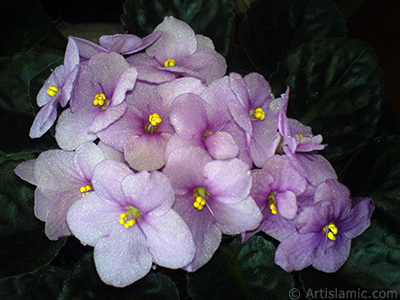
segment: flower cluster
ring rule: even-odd
[[[185,23],[172,17],[166,17],[153,33],[143,39],[129,34],[102,36],[98,44],[74,37],[69,38],[63,65],[55,69],[38,94],[37,102],[41,109],[35,119],[30,132],[32,139],[42,136],[56,121],[58,104],[65,108],[57,120],[55,137],[61,149],[45,151],[35,159],[21,164],[14,170],[19,177],[37,186],[35,193],[35,216],[45,222],[45,232],[49,239],[56,240],[63,236],[74,235],[83,243],[94,247],[94,259],[98,273],[105,283],[119,287],[127,286],[146,275],[154,264],[169,268],[182,268],[190,272],[197,270],[209,261],[221,243],[222,234],[233,235],[241,234],[243,241],[261,230],[281,242],[276,252],[275,262],[287,271],[300,270],[310,265],[325,272],[334,272],[343,265],[349,255],[351,239],[362,233],[369,225],[374,205],[371,198],[352,199],[347,188],[340,183],[331,164],[317,152],[325,148],[321,135],[313,135],[311,128],[286,116],[289,98],[289,88],[276,99],[268,83],[260,74],[252,73],[243,77],[235,72],[225,76],[227,67],[225,60],[214,48],[213,42],[207,37],[197,34]]]

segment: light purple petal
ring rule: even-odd
[[[237,203],[246,198],[249,194],[252,182],[249,166],[237,158],[229,160],[221,161],[212,161],[206,164],[204,168],[204,176],[206,179],[206,186],[213,197],[218,197],[218,201],[231,204]]]
[[[315,254],[314,253],[315,249],[320,242],[320,234],[310,233],[306,234],[302,234],[294,233],[282,241],[278,247],[275,253],[275,263],[287,272],[297,271],[305,268],[313,263]]]
[[[210,84],[215,79],[221,78],[225,75],[227,68],[227,64],[225,58],[220,54],[214,50],[209,48],[203,47],[197,47],[197,50],[193,54],[186,56],[181,60],[179,65],[184,67],[190,70],[197,72],[205,82],[206,84]]]
[[[36,161],[36,159],[30,159],[32,160],[28,160],[21,163],[14,169],[15,174],[19,177],[25,181],[26,181],[33,185],[36,185],[36,180],[34,176],[34,165]]]
[[[362,198],[357,204],[356,206],[351,209],[349,213],[344,220],[340,221],[337,225],[339,229],[339,231],[343,231],[343,236],[346,238],[351,239],[359,235],[365,231],[370,225],[370,220],[372,213],[374,209],[374,201],[370,198]]]
[[[257,73],[250,73],[243,78],[246,84],[249,94],[251,104],[250,105],[250,109],[253,109],[264,106],[266,103],[268,107],[268,105],[273,102],[274,96],[271,88],[269,84],[263,76]]]
[[[74,235],[84,244],[95,246],[102,237],[110,234],[117,229],[121,227],[122,229],[127,230],[119,223],[120,216],[123,211],[118,203],[106,202],[97,196],[96,191],[83,197],[73,205],[71,207],[68,211],[67,220],[69,227]]]
[[[162,23],[157,26],[154,31],[161,31],[162,35],[153,45],[146,49],[146,53],[151,56],[155,56],[159,62],[164,63],[166,60],[171,59],[178,61],[183,57],[191,54],[195,52],[197,45],[197,41],[193,29],[186,23],[172,17],[165,17]]]
[[[136,68],[131,67],[127,69],[121,74],[121,75],[115,87],[114,92],[112,96],[111,103],[114,106],[119,104],[123,101],[125,100],[125,96],[128,91],[132,90],[136,82],[137,75],[137,71]]]
[[[140,171],[141,170],[145,170],[150,171],[159,169],[164,166],[165,162],[165,155],[166,145],[170,136],[170,134],[163,133],[165,134],[156,134],[152,135],[148,134],[144,134],[140,136],[135,136],[126,142],[124,146],[124,155],[125,159],[133,169]]]
[[[89,59],[96,54],[100,52],[109,52],[111,51],[95,43],[89,41],[85,39],[76,37],[70,37],[76,44],[78,48],[79,52],[79,56],[86,60]]]
[[[109,236],[104,236],[96,245],[94,252],[94,258],[97,271],[103,282],[118,287],[124,287],[144,277],[150,270],[152,263],[152,257],[147,248],[147,243],[143,234],[139,229],[127,231],[122,225],[120,230],[113,232],[113,234]]]
[[[99,196],[101,198],[105,200],[119,203],[124,207],[127,203],[127,197],[123,191],[121,183],[125,177],[133,173],[126,164],[117,161],[109,160],[103,160],[95,167],[92,179],[93,188]]]
[[[278,192],[276,195],[277,208],[280,215],[285,218],[288,219],[293,219],[296,215],[298,207],[297,204],[297,200],[296,196],[293,192],[289,191],[284,191],[286,192]]]
[[[120,77],[125,70],[129,68],[129,64],[127,62],[124,57],[114,52],[109,53],[105,53],[101,52],[93,56],[90,60],[88,65],[92,69],[94,77],[94,82],[101,84],[102,89],[107,97],[111,97],[119,81]]]
[[[114,35],[104,35],[100,37],[99,42],[101,46],[115,52],[122,54],[126,54],[135,52],[135,50],[139,48],[143,43],[141,38],[135,35],[131,34],[116,34]]]
[[[216,225],[207,207],[200,211],[193,207],[193,197],[191,193],[186,193],[188,194],[178,196],[174,204],[173,209],[179,213],[190,229],[196,248],[196,253],[194,259],[184,268],[186,271],[193,272],[200,268],[210,260],[221,243],[222,234],[220,230]]]
[[[92,142],[97,138],[96,135],[88,133],[88,129],[92,122],[94,117],[97,115],[95,112],[89,114],[79,111],[75,113],[71,113],[71,109],[66,109],[60,116],[56,126],[56,132],[55,137],[60,148],[67,150],[73,150],[80,145],[86,142]]]
[[[195,247],[192,236],[189,229],[185,223],[177,213],[171,209],[161,216],[155,217],[151,216],[147,216],[140,221],[140,225],[146,237],[148,244],[148,249],[152,254],[155,263],[161,266],[174,269],[183,267],[191,262],[195,253]]]
[[[77,148],[75,152],[75,156],[74,158],[75,164],[82,172],[85,178],[89,181],[91,181],[93,175],[94,167],[101,161],[105,159],[104,155],[102,151],[98,146],[93,143],[84,143]]]
[[[161,97],[167,104],[171,105],[174,100],[179,96],[183,94],[189,93],[193,94],[200,95],[207,86],[203,85],[199,79],[191,77],[181,77],[183,78],[178,78],[172,81],[162,84],[158,86],[158,92]]]
[[[199,95],[191,94],[184,94],[176,98],[176,99],[173,103],[172,108],[170,114],[170,122],[174,127],[176,132],[181,138],[186,139],[191,139],[197,135],[202,135],[209,126],[207,117],[206,104]]]
[[[217,201],[220,199],[211,199],[207,204],[217,224],[221,231],[225,234],[233,235],[238,234],[245,231],[252,230],[258,227],[262,219],[262,215],[258,207],[252,197],[248,197],[242,200],[243,201],[226,204],[228,203]]]
[[[348,257],[350,253],[351,244],[351,240],[338,236],[331,247],[326,247],[325,243],[321,243],[315,252],[315,259],[312,265],[315,269],[320,270],[327,273],[331,273],[335,272],[344,264]],[[331,243],[331,241],[328,242]]]
[[[122,181],[122,188],[127,198],[130,198],[127,201],[140,210],[142,214],[149,215],[150,219],[155,216],[160,216],[166,213],[172,206],[175,199],[174,191],[168,178],[162,173],[155,171],[150,173],[146,171],[142,171],[138,173],[129,175]]]
[[[204,149],[191,146],[189,147],[180,148],[170,153],[167,159],[166,165],[163,170],[163,172],[171,181],[176,193],[180,194],[185,193],[189,190],[193,194],[193,189],[204,184],[204,179],[203,170],[206,163],[212,160],[211,158]]]
[[[51,203],[49,199],[48,199],[42,194],[38,188],[35,191],[35,200],[34,211],[35,217],[44,222],[47,222],[48,218],[49,210]]]
[[[123,162],[123,153],[107,145],[100,141],[98,144],[98,146],[102,151],[104,155],[105,158],[108,159],[119,161]]]
[[[124,114],[127,109],[127,105],[126,102],[123,102],[116,106],[110,106],[106,109],[101,111],[96,115],[95,119],[91,121],[90,127],[86,130],[90,133],[94,134],[106,128],[114,122],[121,118]]]
[[[239,154],[239,148],[236,144],[233,138],[229,133],[223,132],[217,132],[207,136],[204,141],[208,151],[213,158],[219,160],[234,158]]]
[[[59,102],[58,98],[60,97],[59,93],[59,91],[55,97],[53,97],[47,93],[48,90],[50,86],[54,86],[60,89],[64,86],[65,78],[65,69],[64,65],[61,65],[56,68],[45,82],[43,86],[40,90],[37,96],[37,104],[40,108],[41,107],[50,102]]]
[[[32,125],[30,129],[29,135],[32,139],[34,138],[38,138],[40,137],[51,128],[55,121],[57,116],[57,102],[53,101],[52,102],[48,102],[45,106],[43,106],[37,114]]]

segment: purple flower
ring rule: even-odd
[[[164,166],[165,162],[165,152],[168,140],[175,131],[169,122],[169,113],[170,105],[162,100],[157,92],[157,87],[149,84],[138,81],[134,90],[127,96],[126,101],[129,105],[127,110],[123,117],[104,130],[98,133],[99,138],[106,144],[124,153],[125,159],[134,170],[155,170]]]
[[[67,150],[73,150],[82,143],[88,141],[94,141],[96,138],[96,133],[105,128],[121,117],[126,111],[127,105],[124,101],[126,92],[132,89],[135,85],[137,73],[135,69],[130,67],[122,56],[113,52],[111,53],[99,53],[93,56],[89,61],[87,65],[81,65],[77,77],[76,84],[69,108],[61,114],[56,127],[56,140],[61,148]]]
[[[173,207],[182,217],[192,232],[196,248],[196,254],[192,262],[185,267],[186,270],[193,272],[209,261],[220,244],[222,233],[232,235],[256,228],[261,220],[262,216],[255,202],[249,195],[251,184],[251,177],[248,165],[236,158],[228,160],[212,160],[204,149],[197,147],[185,147],[176,150],[169,155],[163,172],[171,181],[176,193],[176,200]]]
[[[212,82],[209,86],[205,87],[200,85],[198,80],[184,78],[168,83],[164,84],[159,87],[160,93],[167,102],[171,102],[174,97],[171,107],[170,120],[176,131],[176,135],[171,138],[167,146],[167,155],[179,147],[196,146],[201,147],[206,150],[215,159],[228,159],[237,157],[249,164],[250,167],[253,164],[248,153],[246,136],[244,130],[237,125],[233,121],[227,105],[231,101],[237,101],[236,96],[229,87],[229,77],[223,77]],[[165,87],[169,87],[167,88],[173,92],[167,92]]]
[[[73,86],[78,70],[79,57],[77,47],[74,41],[70,37],[66,50],[64,61],[64,65],[57,67],[46,81],[37,96],[37,103],[39,107],[42,107],[36,116],[34,121],[30,130],[30,138],[36,138],[41,137],[55,122],[57,115],[57,105],[60,103],[62,107],[65,107],[70,99]]]
[[[189,230],[186,225],[176,212],[171,209],[174,199],[174,192],[168,179],[161,173],[156,171],[151,173],[144,171],[134,174],[125,164],[109,160],[105,160],[95,168],[92,182],[95,192],[88,195],[76,202],[70,209],[67,219],[72,232],[82,243],[94,246],[94,258],[97,270],[101,278],[105,283],[119,287],[124,287],[142,278],[149,272],[153,262],[161,266],[169,268],[181,268],[192,260],[195,250],[193,240]]]
[[[282,241],[277,250],[275,256],[275,262],[287,272],[295,271],[303,269],[310,265],[319,270],[326,272],[335,272],[344,264],[348,257],[350,251],[351,239],[359,235],[369,227],[370,223],[370,218],[374,208],[373,200],[369,198],[358,199],[352,202],[348,189],[336,180],[328,179],[326,182],[321,184],[316,190],[314,198],[314,205],[305,208],[298,217],[296,221],[297,232],[290,235]]]
[[[231,88],[237,96],[240,101],[229,101],[229,109],[235,121],[246,133],[248,137],[250,153],[254,163],[258,167],[262,167],[267,160],[274,155],[281,139],[278,129],[279,125],[279,112],[286,112],[288,97],[288,91],[279,98],[275,99],[270,86],[263,76],[256,73],[251,73],[242,78],[238,73],[231,73],[229,76],[229,83]]]
[[[70,152],[62,150],[49,150],[41,153],[37,159],[24,162],[17,166],[15,173],[23,179],[37,186],[35,193],[35,205],[34,209],[36,217],[46,223],[45,228],[45,232],[50,240],[56,240],[60,237],[70,235],[71,233],[66,222],[67,213],[71,205],[88,193],[92,192],[93,188],[91,182],[94,167],[101,161],[105,159],[103,152],[99,147],[92,143],[86,143],[77,148],[75,152]]]
[[[258,229],[243,236],[246,239],[260,230],[280,241],[287,237],[291,233],[295,232],[295,228],[293,220],[296,217],[298,209],[298,196],[305,191],[307,183],[306,179],[301,175],[285,156],[275,155],[268,160],[262,169],[252,171],[253,183],[250,195],[254,198],[263,215],[263,220]]]
[[[210,39],[201,35],[196,35],[189,25],[173,17],[165,17],[164,21],[155,28],[155,32],[159,31],[163,33],[156,42],[146,49],[146,53],[141,53],[132,56],[127,59],[130,64],[138,68],[138,78],[145,81],[159,83],[170,81],[179,76],[188,76],[198,78],[208,84],[214,80],[223,77],[227,68],[225,59],[218,53],[214,49],[214,45]]]

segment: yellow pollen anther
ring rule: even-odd
[[[50,86],[47,91],[47,94],[53,97],[55,97],[57,94],[59,90],[59,88],[55,86]]]
[[[265,119],[265,113],[262,108],[257,108],[253,111],[252,109],[249,113],[250,117],[252,121],[256,121],[261,120],[261,121]]]
[[[299,134],[299,137],[301,138],[305,137],[301,134]]]
[[[156,113],[149,115],[149,121],[151,124],[151,125],[155,127],[156,126],[162,122],[162,118]]]
[[[93,187],[91,183],[85,186],[82,186],[80,189],[81,194],[82,192],[82,197],[88,194],[93,191]]]
[[[203,209],[206,204],[206,201],[210,194],[210,193],[206,188],[202,187],[196,187],[194,191],[193,196],[195,200],[193,204],[194,207],[200,211]]]
[[[274,215],[278,213],[276,206],[272,203],[271,203],[269,207],[272,213],[273,215],[274,213]]]
[[[135,225],[138,219],[139,220],[141,218],[142,214],[139,209],[130,205],[128,205],[125,207],[127,210],[127,211],[123,213],[121,213],[119,221],[121,225],[128,229],[129,228]]]
[[[176,65],[176,61],[173,59],[169,59],[164,62],[164,67],[169,67],[173,66],[172,67]]]
[[[327,232],[329,229],[329,233],[328,231],[327,236],[330,240],[334,241],[336,240],[336,236],[338,232],[338,229],[335,224],[331,223],[329,224],[323,228],[324,232]]]
[[[104,93],[99,93],[101,94],[96,94],[94,101],[93,99],[93,104],[103,109],[104,111],[109,106],[110,102],[111,101],[107,99]]]

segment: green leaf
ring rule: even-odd
[[[381,115],[383,96],[383,85],[381,71],[372,48],[366,44],[360,42],[343,39],[325,39],[312,42],[302,46],[288,55],[284,62],[280,63],[278,71],[271,76],[269,80],[276,95],[284,92],[289,85],[290,91],[288,115],[299,120],[303,123],[312,127],[314,134],[321,134],[328,145],[324,151],[324,155],[331,161],[337,161],[353,154],[372,136]]]
[[[60,268],[50,266],[46,266],[39,269],[32,273],[28,273],[20,276],[8,277],[0,281],[0,299],[5,300],[24,300],[28,299],[37,300],[56,300],[62,289],[64,282],[68,277],[68,272]]]
[[[21,274],[33,271],[38,268],[49,263],[55,257],[65,241],[64,239],[54,242],[48,240],[43,231],[44,223],[35,218],[33,208],[34,204],[33,197],[33,187],[21,180],[14,174],[14,170],[17,165],[25,160],[35,158],[30,154],[17,153],[19,154],[1,154],[0,175],[1,179],[0,186],[0,278]]]
[[[274,263],[275,247],[272,243],[267,241],[262,236],[255,236],[241,244],[239,236],[227,246],[220,246],[211,261],[206,264],[205,266],[193,273],[188,274],[188,293],[194,300],[201,299],[207,299],[211,300],[218,299],[242,300],[249,299],[288,299],[289,290],[294,287],[294,280],[292,275],[284,271]]]
[[[175,285],[171,279],[165,275],[151,272],[140,280],[125,288],[117,288],[107,285],[101,281],[96,271],[92,253],[87,253],[76,266],[72,272],[71,278],[65,283],[62,294],[60,295],[59,300],[67,300],[71,299],[78,300],[94,299],[99,300],[117,299],[136,300],[158,300],[162,299],[169,300],[179,300],[179,295]]]
[[[294,50],[303,44],[319,39],[330,37],[346,37],[347,33],[344,21],[341,15],[334,4],[327,0],[261,0],[252,2],[247,13],[246,19],[241,28],[239,34],[239,38],[249,57],[256,69],[265,76],[268,76],[277,69],[277,64],[285,58],[290,51]]]
[[[9,111],[23,113],[35,114],[37,110],[36,106],[36,94],[34,99],[30,97],[30,88],[31,82],[34,78],[42,73],[42,78],[43,82],[50,74],[50,68],[62,63],[61,57],[46,53],[42,54],[31,52],[24,54],[17,54],[12,57],[4,57],[0,58],[0,109],[4,111]],[[42,71],[48,71],[44,75]]]
[[[32,49],[42,41],[50,32],[54,24],[51,18],[47,16],[43,8],[38,1],[32,0],[2,0],[0,3],[0,28],[3,28],[2,33],[2,37],[0,45],[0,56],[10,56],[17,52],[25,52]]]
[[[321,272],[312,268],[308,268],[300,272],[300,278],[303,283],[305,293],[311,293],[323,289],[329,291],[339,290],[360,291],[364,291],[368,292],[367,296],[372,296],[372,291],[386,291],[386,297],[381,297],[381,299],[395,299],[395,293],[400,293],[400,246],[398,236],[390,235],[381,227],[377,223],[373,222],[370,228],[366,230],[363,234],[352,241],[352,247],[349,258],[342,268],[335,273],[331,274]],[[353,297],[355,299],[362,297]]]
[[[353,159],[343,175],[342,182],[348,186],[354,196],[370,197],[374,199],[376,208],[373,215],[374,219],[378,220],[387,230],[398,234],[400,226],[400,136],[384,136],[371,141],[365,145]]]
[[[208,0],[157,0],[153,1],[139,0],[127,0],[124,4],[124,13],[121,18],[124,31],[140,36],[144,36],[153,32],[154,28],[163,21],[165,16],[173,16],[187,23],[192,27],[196,34],[202,34],[212,39],[218,52],[225,56],[229,53],[229,49],[233,40],[234,18],[232,2],[228,0],[216,0],[212,1]]]

